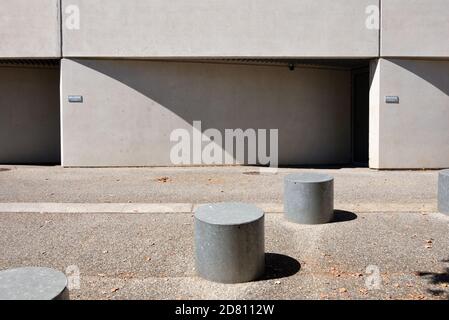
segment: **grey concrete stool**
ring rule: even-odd
[[[199,276],[211,281],[223,283],[238,283],[247,282],[258,279],[264,274],[265,266],[264,211],[252,205],[241,203],[220,203],[200,206],[195,212],[195,238],[196,270]]]
[[[69,298],[67,286],[67,278],[63,273],[49,268],[33,267],[27,267],[23,268],[11,269],[8,270],[0,271],[0,300],[64,300]]]
[[[444,170],[439,172],[438,185],[438,211],[445,214],[449,215],[449,170]]]
[[[317,224],[328,223],[333,219],[334,209],[334,190],[333,177],[325,174],[311,173],[301,173],[297,174],[292,174],[287,176],[284,181],[284,211],[287,219],[292,222],[303,224]]]

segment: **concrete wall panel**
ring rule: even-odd
[[[287,67],[183,62],[165,62],[149,61],[64,59],[62,65],[63,159],[64,166],[121,166],[172,165],[169,152],[175,143],[170,142],[170,134],[174,129],[183,128],[190,131],[194,120],[202,121],[203,129],[216,128],[224,135],[224,129],[279,129],[279,160],[281,164],[316,164],[347,163],[351,160],[350,113],[350,71],[309,68],[298,68],[291,72]],[[84,103],[68,103],[67,95],[83,95]]]
[[[430,61],[393,59],[389,60],[380,59],[375,72],[374,81],[371,90],[371,114],[370,133],[375,144],[371,146],[371,159],[370,166],[374,168],[397,169],[445,168],[449,166],[449,61]],[[399,96],[400,104],[385,104],[385,96]]]
[[[64,50],[64,57],[240,57],[244,56],[259,57],[374,57],[378,55],[378,30],[367,28],[366,22],[369,17],[367,10],[368,6],[379,5],[379,0],[226,0],[149,0],[145,1],[137,0],[63,0],[63,11],[70,5],[77,5],[80,13],[80,29],[63,28]],[[64,21],[72,16],[64,14]]]
[[[0,0],[0,58],[55,58],[60,57],[61,53],[60,44],[60,18],[59,0]]]
[[[382,0],[382,25],[381,56],[386,57],[449,57],[449,0]]]
[[[379,160],[379,155],[380,139],[379,141],[380,111],[381,96],[380,89],[380,70],[381,64],[379,59],[371,60],[370,67],[370,80],[369,103],[369,166],[372,168],[380,168]]]

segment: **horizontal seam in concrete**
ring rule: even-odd
[[[5,213],[192,213],[192,204],[188,203],[105,203],[0,203],[0,212]]]
[[[188,203],[69,203],[13,202],[8,203],[0,203],[0,213],[114,213],[137,214],[162,213],[193,213],[202,204]],[[437,212],[436,206],[428,203],[395,204],[363,203],[353,204],[347,203],[336,203],[335,209],[340,210],[360,212],[384,213],[389,212]],[[283,204],[279,203],[253,203],[267,213],[283,213]]]

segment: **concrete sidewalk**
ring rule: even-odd
[[[273,206],[272,211],[282,211],[282,199],[283,179],[288,173],[309,171],[329,173],[335,177],[335,199],[337,208],[345,210],[358,210],[367,212],[414,211],[436,211],[437,171],[376,171],[364,168],[326,169],[279,169],[278,174],[258,174],[258,168],[254,167],[139,168],[94,168],[26,167],[0,166],[0,203],[122,203],[147,204],[160,203],[169,204],[176,203],[193,204],[223,201],[242,201]]]
[[[0,269],[29,265],[48,266],[64,271],[70,266],[76,266],[80,272],[80,289],[70,291],[73,299],[297,299],[449,299],[448,229],[449,219],[441,214],[403,213],[358,213],[339,213],[341,221],[321,226],[301,226],[288,223],[278,214],[267,214],[266,228],[267,275],[263,280],[246,284],[226,285],[208,282],[195,277],[193,251],[193,217],[189,214],[0,214]]]
[[[72,299],[351,299],[449,299],[449,217],[435,212],[437,171],[417,171],[381,172],[364,169],[317,170],[335,175],[336,182],[337,218],[333,223],[316,226],[295,225],[284,220],[282,214],[282,178],[289,172],[302,171],[306,169],[281,169],[277,175],[255,175],[256,168],[183,168],[123,169],[66,169],[55,167],[0,167],[11,169],[0,173],[0,214],[0,269],[30,265],[49,266],[63,271],[75,267],[80,271],[80,289],[70,291]],[[267,273],[265,279],[247,284],[226,285],[207,282],[195,276],[193,254],[193,210],[197,203],[229,200],[250,202],[267,205],[266,230]]]

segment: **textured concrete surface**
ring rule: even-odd
[[[135,298],[155,299],[206,298],[299,299],[305,298],[326,299],[441,299],[448,298],[448,236],[449,218],[437,213],[426,214],[401,212],[393,213],[365,213],[358,212],[351,214],[339,213],[339,222],[315,226],[303,226],[286,222],[280,214],[268,214],[266,221],[267,274],[264,280],[244,284],[230,285],[216,284],[195,277],[193,247],[193,217],[189,214],[148,214],[144,215],[128,214],[0,214],[0,268],[35,265],[52,267],[63,271],[69,266],[78,266],[81,278],[80,289],[70,291],[71,299],[124,299]]]
[[[445,214],[449,215],[449,170],[444,170],[440,172],[439,171],[438,186],[438,211]]]
[[[289,221],[304,224],[316,224],[327,223],[332,220],[334,212],[334,178],[330,175],[315,173],[303,173],[301,174],[292,174],[287,176],[284,180],[284,208],[285,216]]]
[[[382,0],[382,22],[381,56],[389,57],[449,57],[449,43],[447,40],[449,37],[449,20],[447,19],[449,10],[449,2],[446,0]]]
[[[64,56],[69,57],[270,57],[372,57],[378,54],[378,30],[365,27],[369,16],[366,12],[367,7],[379,4],[379,0],[283,0],[274,2],[269,0],[231,0],[225,1],[193,0],[189,1],[177,0],[168,1],[162,0],[127,0],[98,0],[94,2],[87,0],[62,0],[63,8],[69,5],[78,5],[81,13],[81,24],[79,30],[70,30],[63,28],[64,48]]]
[[[0,58],[57,58],[61,56],[60,35],[60,0],[2,0],[0,7]]]
[[[112,206],[116,202],[179,202],[239,201],[281,203],[282,177],[291,172],[323,172],[335,176],[336,206],[336,217],[331,224],[309,226],[293,224],[285,220],[281,213],[266,213],[266,256],[267,272],[263,280],[243,284],[229,285],[212,283],[194,276],[194,213],[154,213],[146,214],[100,213],[0,213],[0,269],[27,266],[44,266],[66,271],[80,270],[80,289],[70,291],[70,299],[191,299],[264,299],[448,299],[449,269],[448,237],[449,217],[436,212],[437,171],[373,171],[366,169],[281,169],[277,175],[255,175],[256,167],[206,168],[64,169],[57,167],[16,167],[0,166],[0,203],[48,201],[60,206],[64,202],[107,202]]]
[[[195,213],[195,267],[198,275],[205,279],[221,283],[242,283],[260,279],[265,270],[265,233],[264,214],[263,210],[251,204],[227,202],[200,206]]]
[[[68,293],[67,284],[68,284],[66,275],[60,271],[49,268],[41,267],[25,267],[21,268],[9,269],[0,272],[0,300],[62,300]],[[66,295],[62,294],[66,291]]]
[[[236,158],[233,146],[227,145],[231,140],[225,141],[226,129],[267,129],[278,129],[278,163],[286,165],[298,164],[349,163],[351,159],[351,88],[350,72],[346,69],[297,67],[294,72],[284,66],[249,65],[216,63],[126,60],[63,59],[61,68],[62,120],[62,166],[168,166],[178,164],[175,147],[184,142],[188,151],[183,150],[183,154],[187,154],[185,164],[210,164],[205,158],[193,161],[196,154],[188,147],[196,143],[193,137],[193,121],[201,121],[202,149],[211,143],[208,139],[213,136],[218,151],[218,164],[223,164],[226,157]],[[68,95],[83,95],[83,103],[68,103]],[[184,130],[189,136],[181,140],[175,133]],[[252,140],[255,146],[263,138],[255,136]],[[268,154],[274,155],[274,144],[266,143],[271,146]],[[240,163],[251,163],[247,155]],[[209,129],[216,129],[220,133],[212,133]],[[237,141],[233,143],[237,150]]]
[[[431,168],[440,169],[449,167],[449,130],[446,129],[449,116],[449,84],[448,80],[449,66],[449,60],[380,59],[377,65],[373,64],[372,74],[373,78],[370,91],[370,167],[386,169],[412,169]],[[400,100],[399,104],[388,104],[384,101],[386,96],[398,96]]]
[[[283,201],[283,179],[288,173],[311,172],[327,173],[335,177],[335,209],[363,211],[437,211],[437,191],[438,171],[377,171],[364,168],[322,169],[279,169],[278,174],[259,174],[259,167],[209,167],[159,168],[75,168],[16,166],[0,166],[0,203],[16,202],[81,203],[199,203],[230,201],[240,201],[254,203],[273,203],[278,207]],[[276,209],[266,208],[267,211],[279,211]]]

